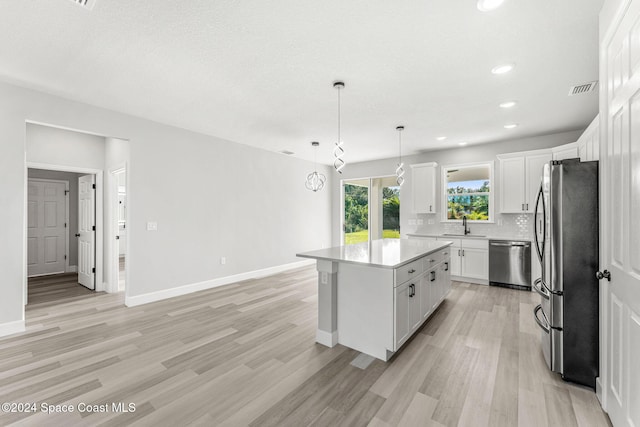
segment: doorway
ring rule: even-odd
[[[48,165],[27,164],[27,188],[26,192],[27,256],[27,282],[25,288],[25,304],[48,304],[92,293],[96,288],[97,253],[96,242],[96,229],[97,217],[95,186],[98,171],[76,170]]]
[[[346,180],[342,181],[342,230],[343,236],[342,241],[344,245],[360,243],[385,238],[400,238],[400,188],[397,184],[395,175],[380,177]]]

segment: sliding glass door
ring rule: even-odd
[[[395,176],[390,176],[343,181],[343,243],[346,245],[384,238],[400,238],[400,202],[399,195],[400,187],[396,185]]]

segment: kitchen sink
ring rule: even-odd
[[[486,237],[486,235],[472,234],[466,234],[466,235],[462,233],[443,233],[442,236],[461,237]]]

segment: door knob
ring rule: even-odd
[[[78,233],[74,235],[76,236],[74,237],[80,237],[80,234]]]
[[[609,281],[611,281],[611,274],[608,270],[604,270],[603,272],[598,271],[597,273],[596,271],[596,278],[599,280],[601,280],[605,278]]]

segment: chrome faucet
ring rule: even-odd
[[[463,216],[462,222],[464,227],[464,235],[470,234],[470,230],[467,225],[467,215]]]

